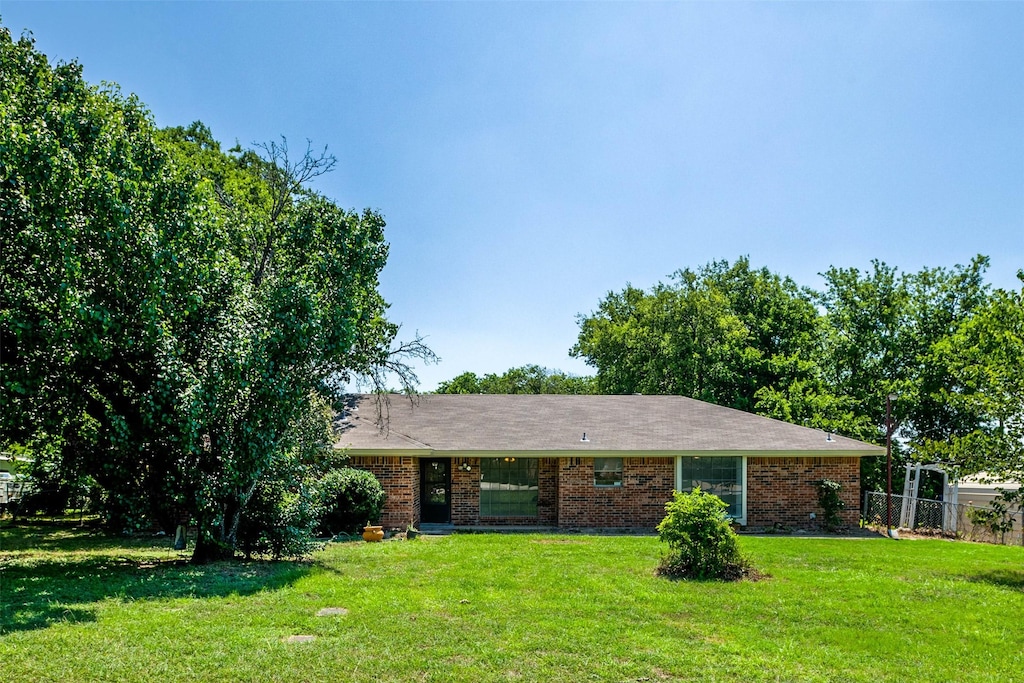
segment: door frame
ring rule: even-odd
[[[452,495],[452,485],[451,458],[420,458],[420,517],[421,523],[434,524],[451,524]],[[444,506],[428,503],[427,472],[432,463],[440,463],[444,465],[445,475],[444,487],[445,491],[445,501]],[[440,519],[442,508],[444,512],[444,519]],[[428,520],[428,510],[431,514]]]

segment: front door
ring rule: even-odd
[[[450,459],[421,459],[421,518],[423,523],[449,523],[451,518],[450,491]]]

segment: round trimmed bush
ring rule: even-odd
[[[668,543],[670,551],[663,559],[658,569],[659,574],[675,578],[716,579],[736,580],[741,578],[748,572],[748,565],[739,553],[736,536],[726,512],[728,505],[716,496],[695,487],[691,493],[674,492],[673,500],[666,504],[666,516],[657,527],[661,541]]]
[[[379,520],[386,496],[384,489],[371,472],[351,468],[343,468],[328,472],[318,482],[321,512],[318,530],[320,534],[331,535],[342,533],[357,533],[368,523],[373,524]]]

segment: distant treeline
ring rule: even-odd
[[[481,377],[468,372],[438,386],[441,393],[526,393],[679,394],[872,442],[885,443],[887,396],[891,395],[897,434],[897,458],[944,461],[967,473],[981,470],[1019,477],[1024,470],[1024,316],[1021,291],[994,289],[984,280],[989,258],[977,255],[969,264],[906,273],[875,260],[870,270],[831,268],[824,273],[825,288],[818,292],[764,268],[752,268],[747,257],[679,270],[670,280],[643,291],[630,285],[601,299],[596,310],[578,317],[580,333],[571,353],[596,369],[594,377],[577,377],[531,365]],[[865,458],[864,487],[882,486],[881,463]]]

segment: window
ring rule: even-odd
[[[698,485],[703,491],[715,494],[729,505],[727,512],[730,517],[739,519],[743,516],[743,457],[737,457],[681,457],[681,478],[680,491],[688,492]]]
[[[594,485],[600,487],[622,486],[623,462],[623,458],[594,458]]]
[[[539,460],[513,457],[481,459],[480,506],[480,514],[484,517],[536,517],[537,513]]]

